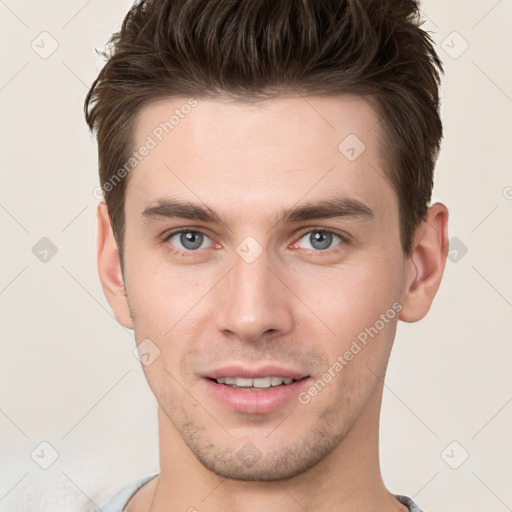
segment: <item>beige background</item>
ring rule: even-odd
[[[156,404],[133,352],[133,334],[117,324],[103,295],[96,272],[95,188],[97,184],[96,147],[88,132],[82,113],[83,98],[102,65],[93,48],[102,48],[111,33],[117,30],[131,2],[127,0],[22,2],[0,1],[0,106],[1,110],[0,165],[2,184],[0,188],[0,329],[0,509],[10,511],[87,511],[136,478],[158,470]],[[512,347],[512,180],[510,151],[512,144],[512,0],[427,0],[421,5],[446,67],[443,112],[446,136],[438,166],[434,198],[449,206],[452,251],[441,288],[428,317],[417,324],[400,324],[387,376],[381,424],[381,460],[384,479],[391,491],[412,496],[427,512],[512,510],[512,379],[511,375]],[[44,236],[51,240],[58,252],[43,263],[31,250]],[[52,449],[39,443],[48,442],[59,457],[47,470],[39,465],[52,462]]]

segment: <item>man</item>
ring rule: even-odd
[[[442,136],[438,90],[441,65],[428,35],[420,28],[418,5],[412,0],[161,0],[135,3],[112,40],[111,56],[87,95],[85,110],[89,127],[97,132],[100,180],[105,200],[98,205],[98,267],[103,290],[119,322],[134,332],[146,378],[158,402],[160,472],[133,483],[100,507],[102,511],[237,511],[392,512],[421,510],[409,497],[388,491],[381,478],[378,448],[379,418],[385,373],[398,321],[415,322],[426,316],[442,279],[448,247],[446,206],[430,203],[434,167]]]

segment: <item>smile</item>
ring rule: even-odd
[[[235,388],[243,388],[266,389],[283,385],[289,385],[296,380],[288,376],[284,378],[280,377],[246,378],[240,377],[226,377],[215,379],[217,383],[226,385]]]

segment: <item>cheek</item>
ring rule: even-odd
[[[155,262],[140,257],[131,260],[126,270],[127,292],[130,305],[135,314],[134,329],[141,331],[147,331],[146,337],[150,333],[158,338],[163,339],[171,335],[175,329],[180,327],[189,316],[194,314],[194,308],[205,294],[205,288],[212,279],[202,275],[198,271],[191,272],[190,267],[182,269],[170,266],[163,258]]]
[[[356,265],[347,269],[340,269],[301,281],[303,285],[298,293],[310,310],[307,319],[301,319],[301,332],[308,339],[315,339],[326,355],[327,366],[324,370],[327,374],[322,376],[331,381],[328,385],[330,392],[324,393],[317,403],[329,407],[333,400],[338,404],[339,399],[347,409],[364,400],[384,375],[396,330],[399,308],[400,272],[395,265],[382,259],[367,265]],[[319,342],[319,333],[322,338]],[[329,371],[334,377],[328,375]]]
[[[158,354],[155,363],[143,368],[156,396],[160,390],[178,387],[177,381],[183,385],[189,385],[190,373],[183,366],[184,362],[197,359],[199,355],[197,341],[203,339],[205,323],[199,319],[204,313],[203,303],[205,294],[211,287],[211,277],[188,271],[166,268],[163,263],[157,267],[153,266],[149,268],[141,263],[140,267],[132,267],[133,271],[127,271],[128,295],[130,306],[134,313],[134,333],[138,344],[147,339],[157,347],[152,350]],[[206,317],[214,319],[214,311]]]
[[[361,330],[372,325],[399,299],[401,286],[400,270],[382,260],[365,264],[355,264],[333,269],[304,273],[295,281],[294,290],[308,308],[312,314],[322,320],[332,336],[339,338],[346,339],[356,335]]]

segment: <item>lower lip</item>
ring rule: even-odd
[[[271,412],[278,409],[295,398],[296,399],[299,392],[309,383],[310,378],[305,378],[287,385],[277,386],[259,390],[255,390],[240,388],[235,388],[222,384],[218,384],[216,381],[204,378],[208,390],[216,399],[224,405],[234,410],[245,413],[254,414]]]

